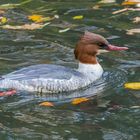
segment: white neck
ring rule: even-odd
[[[96,79],[100,78],[102,76],[103,72],[103,70],[100,64],[99,63],[95,64],[86,64],[79,62],[79,64],[78,71],[82,73],[88,77],[88,78],[93,79],[93,78]]]

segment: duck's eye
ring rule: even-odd
[[[106,44],[102,43],[98,43],[99,47],[102,49],[106,48],[108,46]]]

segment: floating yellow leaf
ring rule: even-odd
[[[39,22],[49,21],[55,18],[53,17],[45,17],[41,15],[33,14],[35,15],[32,15],[28,16],[28,19],[32,20],[32,21],[40,23]]]
[[[133,83],[125,83],[124,86],[126,89],[139,90],[140,90],[140,82],[135,82]]]
[[[83,98],[76,98],[72,100],[72,104],[75,105],[80,104],[80,103],[88,101],[90,99],[86,98],[82,97]]]
[[[36,24],[38,23],[27,24],[16,26],[9,25],[5,25],[1,26],[3,29],[7,29],[20,30],[30,30],[41,29],[47,25],[50,24],[49,22],[44,24],[38,24],[40,23]]]
[[[7,22],[7,18],[5,17],[0,17],[0,24],[5,24]]]
[[[43,106],[53,107],[55,105],[51,102],[46,102],[48,101],[44,102],[43,102],[38,105]]]
[[[43,17],[42,15],[32,15],[28,16],[28,18],[29,19],[35,22],[39,22]]]
[[[78,20],[83,19],[83,15],[78,15],[73,17],[74,20]]]

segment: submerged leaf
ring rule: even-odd
[[[140,90],[140,82],[135,82],[133,83],[125,83],[124,86],[126,89],[139,90]]]
[[[80,104],[80,103],[88,101],[90,99],[86,98],[82,97],[83,98],[77,98],[73,99],[71,103],[74,105]]]
[[[53,107],[55,105],[51,102],[46,102],[48,101],[44,102],[43,102],[38,105],[43,106]]]
[[[78,20],[83,19],[83,15],[78,15],[73,17],[74,20]]]
[[[105,108],[109,105],[110,101],[111,100],[102,100],[104,99],[100,100],[102,99],[98,100],[98,105],[97,106],[101,108]]]

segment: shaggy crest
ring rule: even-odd
[[[105,45],[109,44],[107,40],[103,37],[100,35],[86,31],[85,31],[84,35],[81,37],[80,41],[87,43],[91,43],[96,44],[97,42],[97,44],[101,42],[102,43],[107,44]]]

